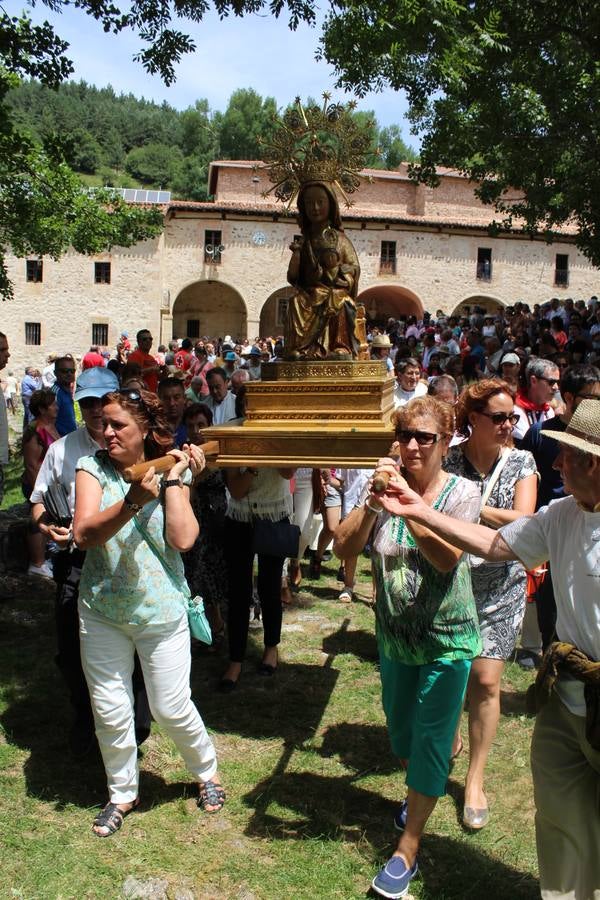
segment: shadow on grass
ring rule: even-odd
[[[67,749],[67,737],[71,723],[71,710],[66,689],[54,661],[55,641],[52,615],[53,587],[42,584],[37,590],[44,598],[28,598],[28,604],[11,603],[12,609],[27,610],[27,618],[3,621],[0,642],[0,680],[3,711],[0,717],[0,725],[9,742],[29,754],[22,766],[28,795],[54,804],[59,811],[71,804],[83,808],[106,803],[106,777],[98,748],[83,759],[74,759]],[[142,771],[140,789],[146,804],[159,805],[190,793],[194,785],[169,783],[154,772]]]
[[[517,717],[526,716],[530,718],[534,718],[536,714],[535,710],[532,706],[532,701],[530,693],[531,687],[524,690],[517,690],[509,691],[502,689],[500,697],[501,713],[502,717]]]
[[[265,679],[256,673],[256,666],[260,659],[261,649],[257,646],[250,647],[238,688],[228,696],[218,693],[215,688],[224,668],[223,660],[215,657],[201,666],[194,666],[192,672],[192,695],[207,726],[212,729],[255,739],[282,738],[285,744],[292,747],[300,747],[315,735],[336,684],[339,673],[329,665],[324,666],[296,663],[289,665],[281,662],[274,677]]]
[[[396,804],[375,793],[357,786],[351,777],[334,778],[310,773],[277,773],[260,784],[244,798],[247,805],[254,808],[255,812],[246,830],[247,836],[283,840],[327,839],[363,845],[366,838],[375,849],[374,869],[388,858],[395,847],[392,821]],[[533,900],[540,895],[537,880],[492,857],[483,850],[458,839],[432,834],[425,834],[420,852],[421,876],[424,888],[423,897],[438,900],[454,898],[480,898],[485,896],[487,900]],[[286,810],[287,814],[275,815],[268,812],[270,805]]]
[[[319,753],[327,758],[337,756],[344,766],[362,775],[372,771],[383,774],[390,774],[399,771],[399,762],[391,750],[388,732],[386,726],[360,723],[341,723],[327,727],[324,732],[322,744]]]
[[[324,652],[335,655],[344,654],[351,654],[366,662],[378,662],[379,657],[376,638],[373,632],[362,630],[349,630],[345,622],[339,630],[324,637],[322,646]]]

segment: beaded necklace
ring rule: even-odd
[[[417,546],[404,518],[401,516],[393,517],[391,533],[396,542],[401,545],[410,548],[416,548]],[[450,475],[447,481],[432,506],[433,510],[439,510],[458,479],[456,475]]]

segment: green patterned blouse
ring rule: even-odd
[[[403,518],[382,513],[375,526],[372,558],[376,589],[377,636],[381,652],[387,657],[409,665],[424,665],[439,659],[456,660],[476,658],[481,648],[477,613],[472,590],[468,557],[463,555],[454,569],[449,572],[440,572],[421,554]],[[478,521],[481,497],[477,487],[467,480],[457,476],[450,476],[434,504],[435,508],[451,516],[468,521]]]

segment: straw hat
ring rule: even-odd
[[[388,334],[378,334],[374,336],[371,345],[372,348],[391,348],[392,345],[389,338]]]
[[[565,432],[551,432],[542,430],[542,434],[553,439],[590,454],[600,456],[600,400],[592,399],[585,399],[579,405],[569,423]]]

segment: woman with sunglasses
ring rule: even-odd
[[[126,815],[138,806],[138,767],[131,680],[136,650],[140,659],[152,714],[178,747],[187,767],[199,783],[199,806],[208,812],[216,812],[224,805],[225,795],[218,777],[215,750],[190,695],[190,636],[185,601],[185,580],[180,552],[191,549],[198,534],[198,524],[190,504],[189,485],[193,476],[205,467],[201,449],[185,444],[183,450],[173,449],[173,438],[158,398],[147,391],[127,390],[107,394],[102,400],[106,450],[78,460],[73,535],[78,548],[86,552],[79,592],[80,635],[82,662],[89,688],[98,740],[108,780],[109,802],[94,820],[94,833],[103,838],[119,830]],[[161,478],[151,467],[141,481],[128,484],[122,479],[125,467],[162,456],[169,452],[173,457],[173,467]]]
[[[505,661],[513,654],[525,612],[527,574],[519,562],[490,563],[471,557],[471,578],[478,614],[483,648],[480,656],[473,662],[468,687],[469,709],[469,766],[466,778],[463,823],[471,829],[482,829],[489,821],[489,811],[483,784],[487,758],[496,733],[500,714],[500,683]],[[534,458],[530,452],[514,449],[512,445],[512,430],[519,417],[514,411],[514,392],[507,383],[496,379],[487,379],[465,388],[456,407],[457,428],[467,439],[450,450],[445,465],[447,471],[468,479],[477,485],[483,500],[480,522],[495,529],[535,510],[538,477]],[[463,744],[457,734],[453,755],[460,753]]]
[[[439,796],[445,795],[453,737],[459,720],[472,659],[480,653],[480,643],[477,614],[472,591],[467,557],[425,528],[410,526],[404,519],[383,510],[385,499],[367,487],[359,504],[336,530],[334,552],[343,559],[357,555],[370,540],[376,591],[376,614],[383,704],[393,750],[407,770],[408,795],[395,814],[395,827],[403,831],[396,852],[373,880],[373,889],[390,898],[403,896],[416,872],[419,841]],[[467,521],[477,521],[481,499],[477,488],[464,478],[446,473],[441,467],[454,431],[453,407],[431,396],[414,399],[392,415],[400,457],[399,466],[391,459],[380,460],[378,471],[397,478],[399,468],[407,482],[430,506]]]

